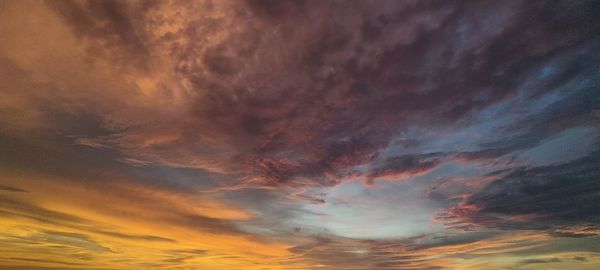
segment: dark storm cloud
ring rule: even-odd
[[[527,103],[589,71],[594,61],[573,61],[558,67],[555,75],[547,82],[530,87],[527,85],[536,72],[555,59],[571,58],[579,50],[595,43],[600,22],[594,18],[599,7],[594,1],[512,1],[502,4],[486,0],[486,2],[461,2],[461,1],[346,2],[346,1],[248,1],[245,5],[230,7],[225,3],[189,3],[183,9],[217,9],[219,4],[225,4],[229,17],[190,16],[177,25],[179,28],[163,33],[150,32],[168,23],[152,15],[162,4],[146,5],[135,2],[124,7],[122,3],[52,4],[73,27],[76,33],[93,36],[96,40],[115,40],[113,49],[124,50],[134,58],[165,51],[175,63],[168,72],[174,72],[190,84],[190,112],[177,118],[181,120],[141,125],[119,132],[119,136],[99,139],[135,159],[184,167],[199,167],[268,185],[334,185],[348,178],[375,178],[389,171],[426,171],[436,166],[440,160],[412,161],[401,158],[382,157],[381,153],[397,137],[412,128],[452,129],[471,122],[479,112],[491,105],[514,98],[521,91],[527,92],[520,102]],[[482,151],[470,153],[471,158],[478,154],[492,158],[525,148],[550,136],[554,132],[524,125],[505,132],[515,139],[507,143],[496,140],[482,145]],[[550,117],[526,120],[538,123],[558,117],[577,126],[585,120],[571,121],[593,108],[591,90],[573,95],[569,108],[557,108]],[[165,131],[172,139],[167,143],[141,144],[156,137],[165,137]],[[356,168],[365,165],[378,167],[365,176]]]
[[[445,217],[452,221],[450,225],[460,227],[466,224],[471,224],[494,228],[511,229],[532,229],[553,231],[559,230],[552,235],[559,236],[579,237],[596,234],[600,220],[600,198],[598,194],[600,187],[598,180],[600,176],[600,152],[596,151],[586,157],[562,164],[518,169],[494,181],[469,196],[462,203],[447,212]],[[573,233],[568,230],[561,232],[561,228],[578,228]]]

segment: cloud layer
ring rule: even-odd
[[[600,258],[597,244],[600,220],[600,143],[599,4],[595,1],[274,1],[6,1],[0,4],[0,82],[0,269],[120,269],[143,268],[178,269],[394,269],[598,269]]]

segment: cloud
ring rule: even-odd
[[[584,126],[598,127],[599,122],[594,117],[593,112],[600,104],[597,87],[592,83],[585,83],[589,78],[597,79],[596,75],[585,75],[592,71],[594,65],[591,60],[583,55],[578,55],[579,61],[570,65],[580,67],[579,77],[575,77],[564,91],[564,95],[558,101],[545,106],[541,111],[531,114],[498,129],[500,139],[495,138],[481,144],[482,147],[488,148],[495,153],[500,155],[534,147],[545,140],[573,127]],[[594,50],[597,46],[593,46],[587,50]]]
[[[521,265],[540,264],[555,263],[561,262],[561,260],[557,258],[552,258],[550,259],[527,259],[520,262]]]
[[[4,185],[0,185],[0,189],[1,191],[16,192],[27,192],[26,190],[15,187]]]
[[[468,268],[507,269],[537,263],[576,263],[580,261],[564,251],[552,249],[560,239],[550,238],[542,232],[510,232],[488,231],[486,232],[458,232],[454,233],[421,235],[402,239],[384,239],[378,240],[354,239],[325,234],[310,236],[295,235],[302,242],[289,249],[295,255],[284,261],[283,265],[291,267],[301,267],[329,269],[446,269]],[[489,256],[503,259],[501,260],[489,260]],[[533,258],[523,259],[525,255]],[[546,260],[549,256],[555,258]],[[582,241],[581,238],[574,241]]]
[[[590,41],[592,30],[598,28],[589,11],[590,3],[540,5],[535,3],[513,2],[507,5],[476,3],[407,2],[321,3],[312,2],[292,4],[251,1],[241,5],[225,2],[206,4],[196,3],[127,3],[107,1],[102,3],[66,2],[48,4],[88,49],[86,54],[92,63],[112,63],[124,69],[115,80],[124,82],[153,103],[179,96],[175,110],[160,106],[145,107],[118,115],[101,116],[101,125],[113,134],[80,138],[89,144],[113,148],[141,164],[162,164],[170,166],[200,168],[239,180],[269,185],[314,186],[330,186],[355,177],[360,167],[393,161],[380,154],[402,133],[415,128],[436,129],[457,128],[484,108],[516,97],[519,87],[529,81],[528,75],[554,59],[568,55]],[[554,89],[551,84],[532,89],[523,102]],[[585,66],[565,73],[553,86],[559,85],[585,70]],[[513,151],[514,147],[492,142],[486,148],[497,149],[499,155]],[[564,6],[577,10],[579,14],[554,16]],[[553,17],[549,24],[531,24],[532,17],[542,20]],[[137,116],[150,114],[159,115],[152,122]],[[105,109],[121,110],[118,104],[108,104]],[[141,96],[132,95],[119,100],[139,100]],[[527,43],[533,38],[539,41],[537,47]],[[136,63],[131,69],[121,63]],[[117,95],[117,90],[107,90],[112,95]],[[419,171],[427,172],[427,165]]]
[[[130,18],[141,15],[138,11],[142,12],[152,4],[145,4],[135,5],[141,9],[134,12],[125,4],[118,1],[108,1],[98,2],[88,1],[84,2],[68,1],[57,2],[47,1],[46,5],[57,12],[69,25],[73,26],[74,33],[78,36],[83,38],[87,41],[89,46],[87,50],[92,57],[109,57],[121,64],[134,64],[143,68],[145,64],[144,59],[148,58],[148,52],[141,35],[144,33],[140,31],[141,26],[134,25],[137,21]]]
[[[87,267],[101,265],[110,269],[137,267],[169,267],[179,265],[186,265],[192,267],[201,267],[218,263],[237,263],[253,261],[260,265],[270,264],[260,258],[267,256],[281,256],[286,254],[285,248],[272,239],[242,231],[236,224],[236,220],[215,218],[192,213],[172,204],[169,211],[153,209],[151,204],[141,202],[146,209],[138,209],[136,205],[140,203],[129,199],[129,204],[120,204],[115,193],[105,192],[98,198],[88,190],[84,200],[73,195],[73,190],[62,189],[62,200],[52,200],[54,207],[50,209],[25,200],[27,195],[19,194],[19,198],[0,197],[1,242],[8,244],[0,248],[4,262],[2,265],[21,264],[52,267],[56,266],[65,267],[72,265]],[[26,194],[38,194],[34,199],[44,201],[44,195],[39,189]],[[119,210],[110,208],[100,202],[110,200]],[[81,202],[64,206],[64,202],[73,200]],[[198,259],[210,255],[210,263]],[[168,204],[168,199],[164,198],[161,203]],[[44,185],[48,189],[53,189],[52,185]],[[229,255],[236,255],[237,259],[232,259]],[[94,207],[90,208],[90,202]]]
[[[27,236],[27,240],[36,242],[47,243],[61,244],[73,246],[82,248],[87,249],[94,252],[113,252],[108,248],[100,245],[96,242],[90,239],[86,236],[82,234],[52,231],[47,231],[38,234],[34,234]]]
[[[48,224],[57,225],[73,229],[73,228],[80,229],[87,232],[123,239],[163,242],[175,242],[174,240],[158,236],[148,235],[129,234],[120,232],[112,231],[106,228],[103,229],[101,225],[94,221],[70,214],[52,210],[19,200],[8,198],[4,198],[0,197],[0,214],[5,217],[19,217],[41,222]],[[73,236],[81,238],[79,234]]]
[[[8,37],[0,46],[0,149],[0,232],[1,239],[10,245],[0,248],[3,264],[45,268],[89,266],[91,262],[104,262],[108,268],[149,269],[176,267],[206,269],[219,265],[228,269],[434,269],[534,267],[553,254],[544,248],[597,253],[588,243],[598,235],[598,153],[563,164],[540,165],[519,154],[545,143],[565,131],[582,127],[595,132],[599,124],[598,65],[599,5],[594,1],[511,1],[505,2],[429,1],[227,1],[7,1],[0,10],[0,36]],[[436,219],[447,224],[445,232],[438,223],[418,229],[431,233],[402,239],[351,239],[330,233],[343,226],[362,234],[362,223],[392,234],[412,228],[390,228],[391,222],[367,218],[358,223],[346,222],[362,211],[403,218],[406,225],[425,216],[425,225],[436,207],[447,208]],[[350,193],[331,203],[327,192]],[[371,185],[380,179],[382,188],[366,189],[354,180]],[[397,201],[404,203],[411,214],[398,213]],[[524,259],[523,255],[538,248],[539,257]],[[561,256],[561,264],[575,261]],[[581,144],[598,143],[598,137]],[[585,253],[590,265],[597,262]],[[420,181],[390,182],[415,178]],[[568,148],[574,139],[565,139]]]
[[[600,210],[597,193],[600,188],[597,182],[600,157],[598,150],[587,156],[567,163],[518,169],[493,181],[470,195],[456,206],[443,213],[443,218],[450,221],[451,226],[478,225],[494,228],[511,229],[522,229],[551,230],[563,227],[572,227],[597,228]]]
[[[407,178],[412,176],[424,174],[434,169],[440,165],[446,160],[448,159],[449,154],[445,153],[428,153],[424,154],[408,155],[389,157],[380,165],[370,170],[367,176],[367,183],[371,183],[377,178],[389,178],[393,180],[396,179]]]

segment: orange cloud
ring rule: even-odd
[[[186,266],[207,269],[236,269],[252,262],[264,269],[281,269],[276,264],[270,265],[269,261],[287,255],[288,244],[274,242],[244,233],[235,227],[234,222],[250,219],[251,215],[242,209],[235,209],[209,198],[200,198],[196,195],[179,194],[108,179],[105,183],[86,183],[43,178],[22,173],[17,179],[14,175],[2,175],[2,182],[21,187],[25,192],[2,192],[0,197],[1,241],[6,244],[1,248],[3,265],[94,268],[99,265],[112,269],[128,269],[139,267],[154,267],[165,268]]]

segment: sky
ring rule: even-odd
[[[600,2],[591,0],[567,1],[431,1],[427,0],[377,1],[174,0],[134,1],[0,0],[0,270],[98,269],[311,270],[493,269],[600,269]]]

